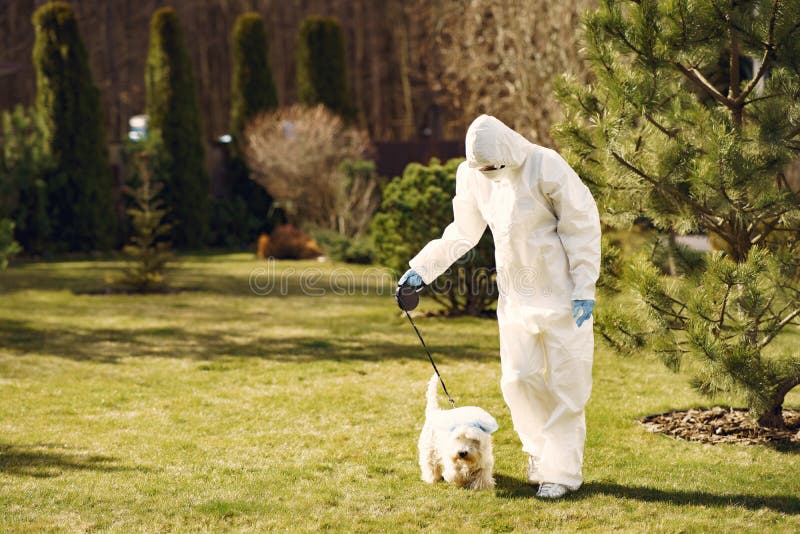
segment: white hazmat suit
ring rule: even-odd
[[[536,482],[559,483],[575,491],[581,484],[585,432],[584,407],[590,395],[593,352],[593,322],[589,320],[579,328],[571,314],[571,300],[594,300],[600,265],[600,227],[597,207],[588,189],[562,157],[554,151],[531,143],[494,117],[482,115],[471,124],[466,135],[466,161],[457,169],[456,194],[453,200],[454,221],[444,231],[442,238],[431,241],[408,263],[428,285],[478,242],[488,223],[494,239],[499,294],[498,317],[502,374],[501,388],[525,452],[532,456],[538,471]],[[494,171],[478,170],[489,166],[505,167]]]

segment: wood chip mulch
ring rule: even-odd
[[[728,443],[752,445],[757,444],[767,444],[800,447],[800,411],[784,409],[783,414],[787,429],[773,429],[760,427],[751,420],[746,409],[714,407],[673,411],[665,413],[646,416],[638,420],[649,432],[662,433],[678,439],[708,443]]]

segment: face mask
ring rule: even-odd
[[[484,170],[484,168],[479,169],[479,170],[483,176],[494,181],[501,179],[507,175],[508,167],[504,165],[501,165],[494,168],[488,170]]]

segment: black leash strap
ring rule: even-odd
[[[443,390],[449,401],[452,407],[455,407],[455,401],[452,399],[447,390],[443,380],[437,368],[429,350],[426,345],[420,333],[408,311],[408,310],[403,309],[408,319],[415,331],[423,346],[436,374],[437,375],[442,386]]]

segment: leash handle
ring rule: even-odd
[[[451,407],[455,407],[455,402],[449,394],[446,387],[444,382],[432,357],[430,352],[412,318],[407,310],[404,311],[408,319],[415,331],[423,346],[435,372],[440,382],[444,392],[447,398],[451,405]]]

